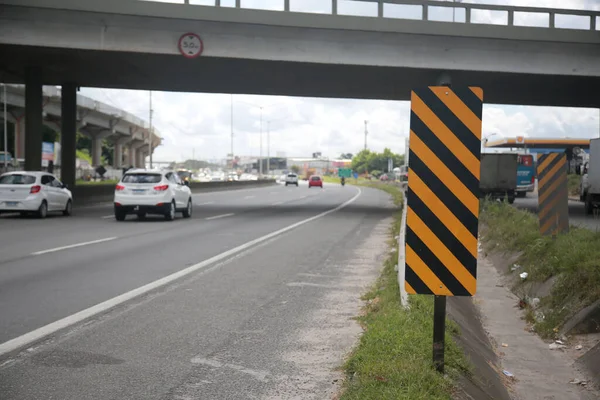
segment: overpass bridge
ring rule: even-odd
[[[85,86],[153,90],[373,99],[408,100],[411,88],[434,84],[445,72],[456,85],[472,85],[484,88],[486,103],[589,107],[600,107],[600,50],[599,11],[591,11],[453,3],[427,0],[366,0],[376,5],[376,16],[338,15],[338,0],[331,0],[328,14],[293,12],[299,1],[281,0],[281,11],[246,9],[236,0],[235,7],[222,7],[220,0],[215,0],[215,6],[165,3],[135,0],[0,0],[0,81],[28,85],[27,138],[32,142],[39,142],[42,84],[61,85],[68,112],[62,116],[72,120],[61,128],[75,130],[75,107],[71,103],[77,86]],[[198,57],[185,57],[178,45],[189,32],[201,38],[203,51]],[[464,22],[439,21],[434,18],[439,9],[464,9]],[[496,13],[500,19],[479,24],[476,15],[483,13]],[[530,16],[542,22],[541,26],[526,26]],[[565,20],[576,20],[575,29],[566,29]]]
[[[114,161],[112,166],[117,169],[125,165],[143,166],[145,157],[149,154],[149,127],[147,122],[130,113],[79,94],[77,94],[77,131],[89,136],[92,140],[92,166],[100,166],[102,141],[107,138],[114,146]],[[16,158],[23,158],[25,154],[25,87],[18,85],[7,85],[7,118],[14,126],[14,154]],[[42,113],[43,124],[58,132],[61,132],[61,89],[51,86],[45,86],[42,91],[43,95]],[[160,132],[153,127],[152,142],[152,149],[156,148],[161,142]]]

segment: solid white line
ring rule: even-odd
[[[103,219],[109,219],[114,218],[114,215],[110,215],[101,217]]]
[[[284,203],[285,202],[282,201],[278,202],[272,203],[272,206],[280,205]]]
[[[228,213],[230,214],[226,214],[214,216],[205,218],[207,220],[211,220],[223,218],[235,215],[234,213]]]
[[[294,229],[342,209],[354,202],[363,192],[357,187],[358,192],[354,197],[334,208],[304,220],[298,222],[253,240],[172,274],[130,291],[66,317],[6,342],[0,344],[0,356],[27,346],[61,330],[101,313],[105,312],[119,305],[179,279],[222,260],[283,234]]]
[[[314,283],[306,282],[292,282],[287,284],[287,286],[294,287],[309,287],[328,288],[338,288],[339,286],[330,285]]]
[[[249,196],[245,196],[244,199],[251,199],[255,197],[256,196],[253,195]]]
[[[200,206],[205,205],[214,204],[215,202],[213,201],[211,202],[206,202],[198,204],[196,204]]]
[[[74,248],[105,242],[110,241],[117,239],[117,237],[111,237],[107,238],[91,241],[74,244],[55,248],[45,250],[32,253],[30,254],[33,255],[40,255],[64,250]]]

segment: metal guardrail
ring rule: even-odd
[[[556,26],[557,17],[575,18],[580,17],[586,17],[567,29],[573,29],[597,31],[600,24],[600,11],[588,10],[577,10],[534,7],[510,6],[468,3],[433,0],[328,0],[331,5],[330,15],[340,15],[338,12],[340,3],[377,3],[377,18],[404,19],[397,16],[388,16],[386,12],[386,5],[407,6],[417,6],[421,8],[421,16],[420,20],[440,22],[440,19],[431,19],[430,10],[440,8],[464,10],[464,21],[457,21],[453,23],[466,24],[486,24],[486,22],[479,22],[473,18],[474,11],[493,12],[502,12],[505,18],[505,24],[492,24],[509,27],[532,27],[544,29],[563,29],[568,27]],[[543,17],[547,18],[547,26],[531,25],[515,23],[515,16],[519,17],[528,16]],[[291,7],[292,0],[282,0],[282,12],[292,12]],[[256,9],[242,6],[242,0],[235,0],[235,8],[242,9]],[[221,0],[214,0],[214,7],[233,8],[221,5]],[[180,4],[195,6],[190,0],[180,0]],[[142,0],[146,1],[161,1],[159,0]],[[454,22],[450,20],[441,22]]]

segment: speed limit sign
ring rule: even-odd
[[[193,33],[186,33],[180,37],[178,44],[179,51],[184,57],[189,58],[193,58],[197,57],[201,55],[203,51],[203,42],[197,34]]]

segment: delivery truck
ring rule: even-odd
[[[517,183],[518,154],[506,153],[486,153],[481,154],[480,173],[480,196],[483,198],[490,198],[496,200],[502,200],[507,199],[509,203],[513,203],[516,197]]]
[[[582,168],[578,168],[578,172],[582,175],[580,191],[580,200],[585,203],[585,208],[586,214],[592,214],[595,208],[600,207],[600,138],[590,140],[589,160],[584,163]]]

